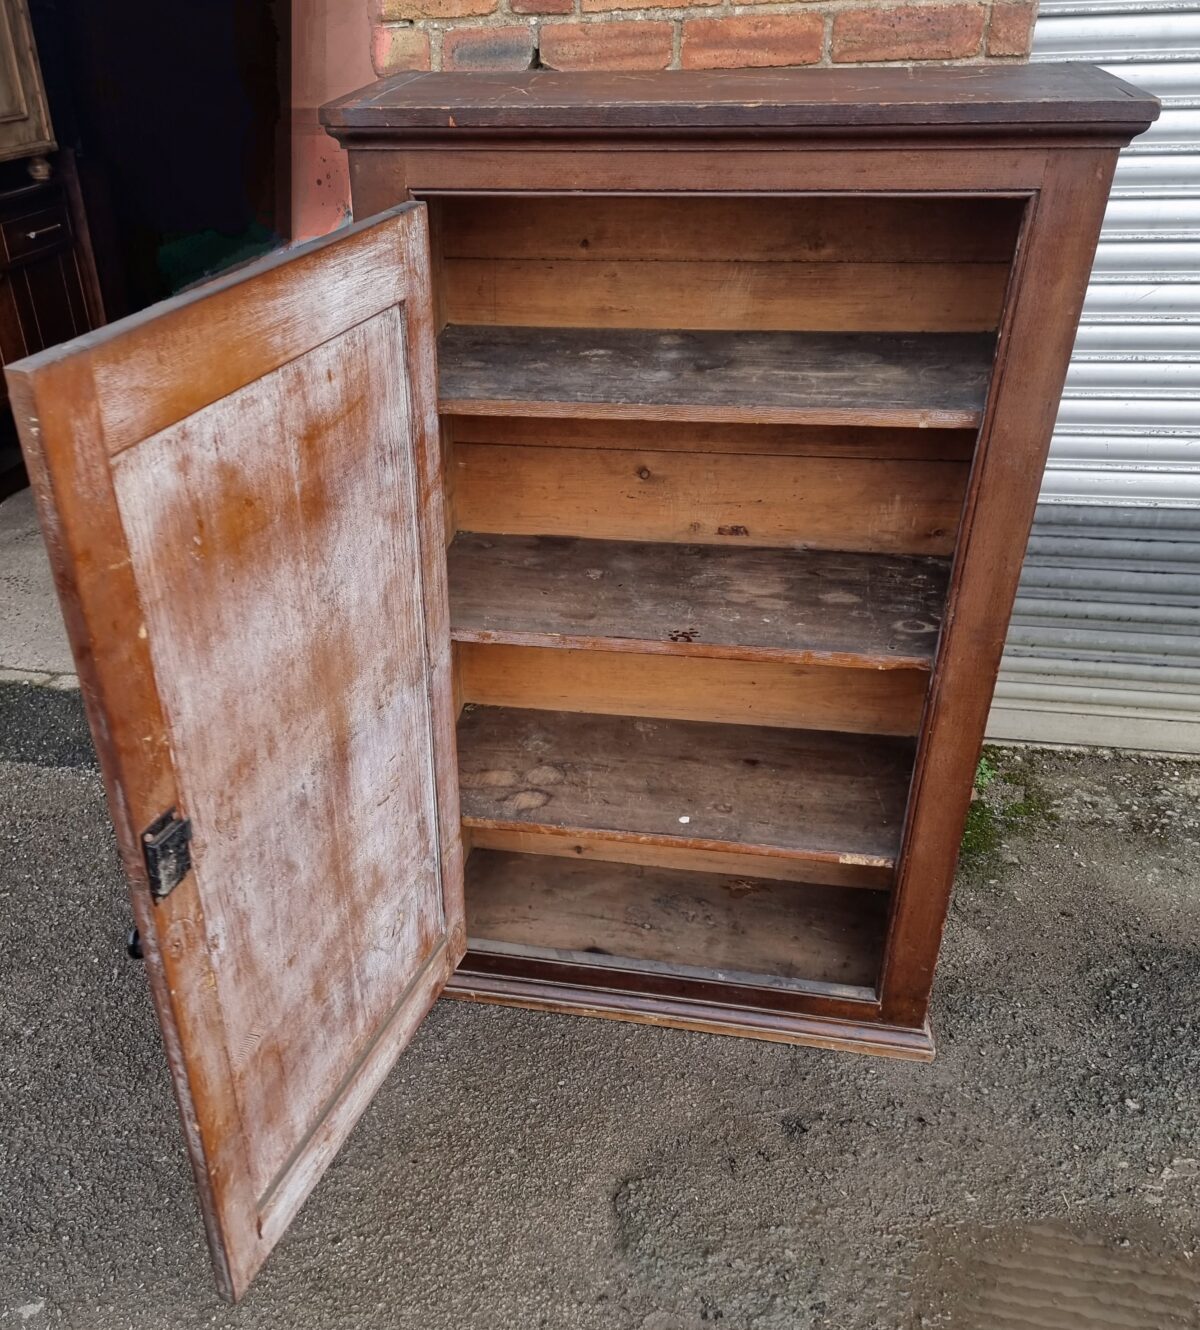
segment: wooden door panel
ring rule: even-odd
[[[228,1292],[240,1294],[301,1203],[463,953],[462,903],[424,209],[411,206],[302,253],[15,367],[11,378],[127,865],[220,1276]],[[153,902],[137,836],[170,806],[192,822],[192,868],[168,897]],[[328,282],[354,271],[346,300]]]

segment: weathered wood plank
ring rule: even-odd
[[[858,459],[969,462],[974,452],[975,431],[938,429],[744,424],[623,420],[619,421],[508,416],[444,416],[443,427],[451,430],[457,442],[583,449],[732,454],[763,457],[801,456]]]
[[[456,443],[453,454],[456,520],[461,530],[512,535],[582,536],[597,539],[873,552],[883,554],[941,556],[952,552],[968,476],[967,463],[823,457],[770,457],[672,452],[496,446]]]
[[[688,129],[773,128],[906,130],[905,143],[944,128],[1029,129],[1136,135],[1158,115],[1156,99],[1093,66],[1080,64],[986,65],[911,70],[904,68],[767,69],[653,72],[560,72],[545,70],[497,73],[402,73],[350,94],[322,108],[322,121],[337,135],[359,130],[445,129],[450,138],[472,128],[581,129],[652,128],[679,134]]]
[[[980,420],[995,340],[987,334],[908,334],[756,332],[652,332],[630,329],[558,329],[449,325],[439,339],[440,403],[442,412],[466,414],[570,415],[790,423],[873,424],[951,428],[973,427]]]
[[[838,666],[802,665],[772,658],[745,660],[701,656],[458,642],[456,653],[462,700],[487,705],[523,707],[876,734],[915,735],[918,731],[929,678],[927,669],[846,669]]]
[[[891,867],[898,848],[913,751],[911,740],[769,728],[486,707],[466,706],[459,720],[458,733],[462,810],[465,826],[533,826],[565,835],[588,830],[618,840],[781,855],[820,861]]]
[[[444,267],[446,309],[450,324],[657,329],[915,333],[993,332],[997,325],[1008,273],[1008,263],[758,262],[683,259],[592,262],[533,258],[529,259],[451,259]]]
[[[808,861],[801,859],[749,854],[744,850],[722,853],[681,843],[654,845],[607,839],[601,834],[582,833],[568,837],[515,825],[473,829],[466,833],[472,847],[519,853],[653,866],[699,872],[721,872],[737,876],[747,872],[776,881],[886,891],[892,886],[893,872],[886,867]]]
[[[347,1050],[365,1045],[437,945],[444,930],[435,793],[429,762],[396,764],[395,753],[428,750],[430,724],[419,564],[407,392],[390,371],[403,361],[402,318],[391,310],[119,456],[115,482],[179,774],[195,829],[194,852],[210,918],[219,919],[226,942],[213,963],[256,1193],[265,1198],[345,1075]],[[405,909],[396,912],[392,882],[406,883]],[[270,450],[228,444],[267,437],[276,441]],[[358,391],[349,410],[344,392],[351,368]],[[392,630],[384,636],[372,631],[382,613]]]
[[[496,951],[587,963],[623,961],[640,968],[718,980],[749,979],[767,985],[798,981],[872,988],[879,969],[888,903],[884,894],[815,886],[805,888],[748,876],[477,851],[467,859],[468,944],[476,951]]]
[[[877,197],[866,208],[861,198],[821,196],[766,197],[592,196],[492,197],[482,207],[475,198],[442,197],[434,203],[447,259],[564,259],[596,263],[616,260],[673,261],[684,255],[709,261],[785,263],[790,262],[914,264],[1008,263],[1014,250],[1021,211],[1020,202],[1014,199]]]
[[[457,640],[625,649],[752,659],[763,658],[867,668],[929,668],[936,645],[949,571],[948,560],[852,553],[459,533],[449,553],[452,634]]]

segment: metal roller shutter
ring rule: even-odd
[[[1163,117],[1121,156],[1056,431],[989,725],[994,738],[1200,753],[1200,3],[1137,3],[1130,0],[1044,0],[1035,32],[1034,60],[1092,60],[1163,98]]]

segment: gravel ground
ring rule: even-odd
[[[562,1330],[896,1330],[1058,1326],[1168,1330],[1200,1324],[1197,1237],[1200,1141],[1200,765],[1119,755],[1001,754],[985,799],[1000,832],[961,873],[933,1013],[940,1056],[929,1067],[614,1023],[451,1003],[440,1003],[242,1305],[232,1310],[215,1297],[166,1071],[140,966],[122,951],[128,914],[102,798],[74,694],[0,686],[0,906],[7,938],[0,973],[0,1323],[41,1327],[470,1330],[474,1327]]]

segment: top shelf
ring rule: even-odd
[[[450,325],[439,339],[440,411],[462,415],[504,415],[780,424],[823,424],[937,428],[974,428],[981,420],[994,348],[991,334],[914,334],[771,332],[700,332]]]

